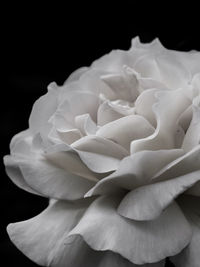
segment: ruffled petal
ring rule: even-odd
[[[96,124],[91,118],[89,114],[81,114],[83,115],[76,116],[75,119],[75,123],[77,127],[83,135],[93,135],[95,134],[97,130],[97,126]]]
[[[184,154],[183,153],[183,150],[178,149],[176,150],[171,150],[149,151],[144,151],[138,152],[130,156],[125,158],[121,161],[119,166],[117,170],[112,174],[98,182],[86,195],[89,196],[99,194],[105,194],[112,193],[121,188],[131,190],[138,187],[149,183],[154,175],[156,173],[163,167],[167,165],[170,162]]]
[[[37,216],[29,220],[17,223],[9,224],[7,230],[11,240],[17,247],[20,250],[28,257],[33,261],[40,265],[45,266],[56,266],[54,263],[55,262],[61,263],[57,265],[58,266],[64,266],[64,262],[62,262],[62,257],[65,253],[65,251],[70,250],[69,246],[65,245],[65,237],[70,230],[76,225],[85,211],[91,200],[84,200],[86,201],[75,202],[77,203],[70,202],[66,202],[58,201],[48,207],[47,209]],[[57,257],[60,256],[59,260]],[[70,255],[68,251],[68,256]],[[65,264],[66,267],[66,261]]]
[[[34,134],[39,133],[44,137],[46,137],[49,132],[51,128],[51,124],[48,121],[49,119],[53,114],[56,110],[57,106],[58,90],[54,89],[51,88],[51,83],[48,91],[47,94],[46,94],[38,99],[34,104],[32,110],[29,120],[30,131]]]
[[[193,116],[190,124],[183,141],[182,148],[187,152],[194,148],[198,145],[200,144],[200,107],[194,106],[193,107]]]
[[[28,192],[35,194],[40,194],[34,190],[28,185],[23,176],[18,164],[17,160],[14,159],[16,158],[9,156],[5,156],[4,159],[4,163],[6,170],[7,175],[9,176],[13,183],[17,185],[20,188]]]
[[[141,116],[137,115],[131,115],[119,119],[109,123],[103,126],[97,131],[96,135],[107,139],[111,140],[116,143],[119,144],[129,151],[130,149],[130,144],[132,140],[141,139],[139,138],[144,138],[152,134],[155,130],[148,121]]]
[[[200,145],[199,145],[193,149],[187,153],[186,153],[182,155],[176,159],[172,161],[158,172],[154,176],[152,182],[161,181],[163,181],[175,177],[187,174],[191,172],[199,170],[200,162]]]
[[[99,107],[97,115],[97,121],[98,125],[102,126],[110,122],[114,121],[124,116],[121,114],[112,107],[112,105],[110,105],[109,101],[104,101]]]
[[[179,204],[184,211],[191,224],[193,232],[192,238],[189,244],[181,253],[176,255],[176,256],[170,258],[170,260],[174,263],[176,267],[198,267],[199,265],[200,245],[200,199],[197,197],[190,197],[182,196],[179,200]]]
[[[200,181],[200,169],[198,171],[191,173],[172,179],[163,182],[147,185],[136,189],[128,193],[124,198],[120,204],[118,208],[118,212],[123,216],[128,218],[141,221],[148,220],[152,220],[158,217],[167,206],[178,196],[189,188],[193,186],[197,181]]]
[[[155,128],[157,123],[156,120],[156,118],[152,108],[153,104],[155,104],[157,101],[157,97],[156,99],[155,93],[159,91],[156,89],[150,89],[141,93],[137,99],[135,103],[136,113],[142,116],[148,120]]]
[[[184,110],[188,108],[191,103],[185,94],[185,90],[179,89],[172,91],[161,91],[156,93],[156,97],[158,98],[158,103],[154,104],[153,109],[156,115],[157,123],[157,127],[155,132],[150,136],[143,139],[136,140],[132,142],[131,147],[131,153],[134,153],[138,151],[145,150],[171,149],[173,148],[180,147],[180,143],[183,139],[184,135],[183,131],[180,130],[182,129],[177,123],[178,119]],[[180,142],[177,144],[177,140]]]
[[[178,206],[174,203],[167,208],[158,219],[148,222],[143,222],[131,221],[120,216],[116,210],[120,200],[120,197],[109,196],[111,197],[101,197],[94,201],[74,229],[68,235],[81,235],[88,245],[95,250],[105,251],[109,250],[119,254],[134,263],[137,264],[153,263],[163,259],[168,256],[177,254],[189,243],[191,236],[191,230],[187,221]]]
[[[120,162],[124,157],[128,155],[128,151],[126,150],[121,146],[111,141],[101,137],[97,136],[87,136],[80,139],[72,144],[72,148],[75,149],[84,163],[88,166],[88,168],[95,172],[100,173],[108,172],[111,171],[116,170]]]
[[[29,220],[17,223],[10,224],[7,229],[10,238],[15,245],[28,257],[33,261],[42,266],[63,267],[80,267],[84,266],[91,267],[97,266],[98,267],[108,267],[112,266],[119,267],[137,267],[137,266],[119,255],[110,251],[106,251],[102,252],[91,249],[80,236],[68,236],[68,234],[79,221],[90,203],[90,199],[82,201],[71,203],[70,202],[54,201],[47,209],[37,216]],[[164,267],[164,261],[155,264],[139,265],[142,267]]]

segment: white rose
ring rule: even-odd
[[[138,266],[164,266],[166,257],[170,257],[177,267],[198,267],[200,260],[200,112],[200,52],[180,52],[167,50],[156,40],[148,44],[142,44],[136,37],[132,42],[131,50],[125,51],[116,50],[94,62],[89,68],[82,68],[73,73],[61,88],[54,83],[49,85],[47,94],[43,96],[34,104],[29,123],[29,129],[16,135],[10,143],[11,155],[4,157],[7,173],[15,184],[32,193],[55,199],[44,212],[29,220],[8,225],[8,232],[13,243],[27,256],[39,265],[50,266],[83,267]]]

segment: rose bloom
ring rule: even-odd
[[[141,44],[138,38],[133,38],[131,48],[127,51],[115,50],[97,60],[89,67],[83,67],[71,74],[62,87],[52,83],[48,86],[48,92],[35,102],[29,120],[29,128],[13,137],[10,146],[10,154],[4,158],[7,173],[15,184],[26,191],[46,197],[50,199],[49,206],[39,215],[27,221],[10,224],[7,229],[11,240],[25,255],[38,264],[44,266],[69,267],[105,267],[164,266],[167,256],[178,267],[198,267],[200,260],[200,51],[182,52],[168,50],[163,47],[157,39],[147,44]]]

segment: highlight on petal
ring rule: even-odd
[[[119,206],[118,209],[119,214],[125,217],[130,219],[142,221],[147,220],[152,220],[158,217],[169,204],[182,193],[199,181],[200,181],[200,170],[178,177],[173,177],[173,179],[140,187],[130,192],[124,197]]]
[[[17,185],[19,188],[23,189],[28,192],[35,194],[40,194],[34,190],[29,186],[25,180],[21,171],[18,164],[17,160],[13,157],[9,156],[5,156],[4,159],[4,163],[6,170],[7,175],[9,176],[13,183]]]
[[[114,121],[124,116],[121,114],[112,107],[108,101],[104,101],[99,107],[97,115],[97,121],[98,125],[102,126],[110,122]]]
[[[150,123],[141,116],[137,115],[130,115],[111,122],[103,126],[97,131],[96,135],[113,141],[114,142],[122,146],[127,150],[129,151],[130,149],[130,145],[131,141],[138,139],[144,138],[150,135],[154,132],[154,128],[152,127]]]
[[[136,153],[130,156],[125,158],[121,161],[117,170],[113,173],[107,177],[98,182],[89,192],[85,195],[88,196],[99,194],[105,194],[112,193],[119,190],[121,188],[131,190],[143,185],[150,183],[152,178],[156,173],[170,162],[184,154],[183,150],[179,149],[173,149],[175,150],[141,151]]]
[[[109,250],[119,254],[132,262],[136,264],[141,264],[157,262],[164,259],[168,256],[177,254],[188,244],[191,238],[191,230],[189,224],[181,211],[177,205],[173,203],[164,211],[158,219],[147,222],[139,222],[127,219],[121,216],[117,212],[117,207],[121,197],[110,196],[108,197],[100,197],[93,202],[79,222],[69,234],[70,236],[81,235],[88,245],[95,250],[105,251]]]
[[[43,136],[46,137],[49,132],[51,128],[51,124],[48,121],[50,117],[51,117],[56,110],[57,106],[57,103],[58,91],[50,88],[46,94],[38,99],[34,104],[32,110],[29,120],[30,131],[34,134],[39,133]]]
[[[184,136],[182,131],[181,131],[180,127],[177,123],[178,119],[184,110],[191,104],[185,93],[185,90],[179,89],[173,91],[161,91],[156,93],[156,97],[158,98],[158,102],[154,104],[153,109],[156,116],[157,122],[157,126],[156,130],[152,135],[145,138],[133,141],[131,145],[131,153],[134,153],[138,151],[145,150],[174,149],[181,146],[176,142],[182,140]]]
[[[200,144],[200,107],[198,107],[194,105],[193,108],[193,116],[190,124],[183,141],[182,148],[187,152],[194,148],[198,145]]]

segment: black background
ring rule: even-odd
[[[58,6],[47,4],[43,6],[33,4],[17,6],[11,5],[6,8],[2,23],[3,28],[2,35],[2,41],[3,47],[1,51],[2,80],[1,87],[1,157],[9,153],[9,143],[12,136],[28,127],[28,120],[32,105],[37,98],[46,92],[46,87],[52,81],[56,81],[60,86],[72,71],[82,66],[88,66],[97,58],[116,48],[129,49],[131,40],[134,36],[139,35],[142,41],[148,42],[158,36],[165,47],[185,51],[193,49],[200,50],[199,24],[195,16],[195,5],[192,11],[182,12],[182,5],[176,12],[173,6],[169,6],[169,11],[163,6],[150,9],[144,2],[139,8],[134,2],[126,2],[119,4],[115,3],[110,7],[99,2],[88,6],[77,3],[73,6],[69,5]],[[27,219],[36,215],[46,207],[47,200],[25,192],[15,186],[6,175],[2,165],[1,174],[0,200],[1,206],[1,236],[0,241],[1,265],[6,267],[15,266],[36,266],[18,251],[9,240],[5,229],[8,223]]]

